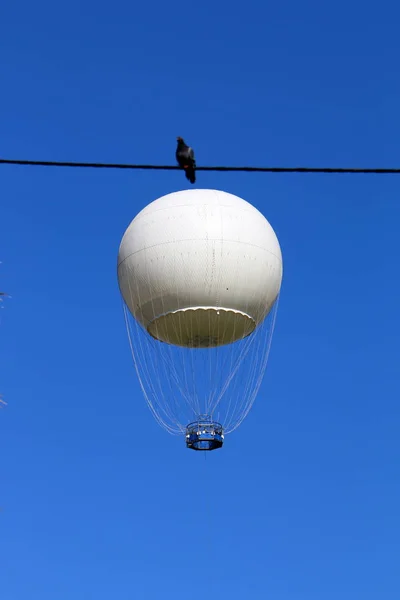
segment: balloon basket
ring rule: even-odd
[[[223,428],[221,424],[212,420],[210,417],[201,415],[198,420],[187,425],[186,430],[186,447],[198,451],[211,451],[222,447],[224,440]]]

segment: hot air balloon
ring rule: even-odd
[[[119,248],[117,272],[132,355],[142,391],[152,412],[159,424],[172,434],[184,435],[187,447],[196,450],[213,450],[222,446],[226,435],[238,427],[251,409],[264,375],[270,348],[282,278],[282,254],[276,234],[264,216],[248,202],[232,194],[212,189],[191,189],[168,194],[149,204],[132,221],[124,234]]]

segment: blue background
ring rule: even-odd
[[[0,287],[12,294],[0,312],[0,390],[9,404],[0,414],[0,600],[82,600],[222,597],[285,600],[396,600],[400,597],[399,302],[399,178],[395,176],[199,173],[197,186],[222,189],[246,198],[265,214],[277,232],[284,256],[284,284],[267,375],[251,413],[239,430],[227,438],[224,449],[206,456],[185,450],[183,439],[171,437],[156,425],[140,393],[129,352],[116,277],[116,257],[121,236],[136,212],[158,196],[187,187],[183,173],[54,169],[0,166]],[[173,164],[177,134],[194,146],[199,165],[399,166],[399,10],[396,2],[262,2],[140,3],[71,0],[67,3],[22,0],[2,5],[0,23],[0,156],[8,158]]]

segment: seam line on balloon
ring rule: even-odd
[[[233,240],[218,238],[219,239],[201,238],[188,238],[190,239],[174,240],[170,241],[152,245],[141,249],[131,253],[118,263],[117,269],[129,258],[134,255],[144,251],[161,246],[175,243],[188,242],[201,242],[205,241],[210,242],[230,242],[242,245],[256,248],[260,249],[269,254],[273,256],[282,263],[282,259],[275,254],[273,252],[255,244],[251,244],[246,242],[242,242],[237,240]]]

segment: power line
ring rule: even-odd
[[[367,168],[311,167],[267,167],[237,166],[197,166],[196,171],[242,172],[259,172],[282,173],[314,173],[337,174],[400,174],[400,168]],[[103,163],[77,162],[52,161],[18,160],[16,159],[0,159],[0,164],[28,166],[60,167],[81,168],[117,169],[138,170],[181,170],[181,167],[173,165],[143,165],[137,164]]]

